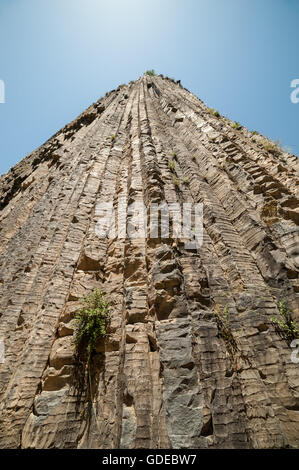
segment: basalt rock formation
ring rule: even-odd
[[[289,306],[294,320],[299,318],[298,294],[299,290],[298,201],[296,197],[298,161],[295,156],[285,154],[260,134],[252,133],[216,113],[177,82],[161,76],[145,76],[110,92],[13,168],[0,179],[0,335],[5,345],[5,361],[0,366],[0,448],[266,448],[299,447],[299,364],[292,360],[290,343],[276,329],[270,317],[279,316],[278,302],[283,299]],[[129,202],[160,203],[186,202],[203,203],[203,245],[197,249],[187,249],[181,238],[98,238],[95,229],[98,221],[97,204],[112,201],[116,204],[120,195]],[[109,297],[112,308],[108,336],[97,345],[97,379],[93,410],[88,420],[82,412],[85,397],[79,405],[71,387],[74,370],[73,320],[82,296],[91,292],[97,286]],[[221,327],[225,312],[229,315],[229,336],[224,335]]]

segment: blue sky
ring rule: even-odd
[[[181,80],[183,85],[199,97],[209,106],[252,130],[257,130],[273,140],[280,139],[283,145],[299,155],[299,105],[291,102],[291,81],[299,77],[299,0],[0,0],[0,78],[5,84],[5,103],[0,105],[0,174],[5,172],[105,93],[121,84],[137,78],[148,69],[154,68],[157,72]]]

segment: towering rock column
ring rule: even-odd
[[[178,83],[161,76],[144,76],[107,94],[0,179],[0,336],[5,346],[5,360],[0,366],[0,448],[266,448],[299,446],[299,365],[292,360],[290,344],[275,328],[271,318],[279,316],[278,301],[283,300],[289,307],[294,320],[299,318],[298,243],[298,158],[282,152],[261,135],[252,133],[214,112]],[[181,236],[129,238],[129,228],[133,222],[130,213],[116,219],[116,233],[101,239],[97,234],[101,203],[112,203],[117,214],[119,197],[129,203],[144,203],[148,211],[153,204],[203,204],[203,244],[190,250]],[[95,359],[97,377],[94,403],[88,419],[84,413],[84,395],[79,403],[72,386],[74,373],[73,320],[82,296],[91,293],[96,286],[105,292],[111,303],[111,319],[107,338],[98,344]],[[116,236],[119,223],[126,227],[124,236]],[[225,335],[226,316],[229,332]]]

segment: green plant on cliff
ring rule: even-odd
[[[90,362],[95,351],[96,344],[99,339],[106,336],[106,330],[108,319],[109,319],[110,305],[103,294],[100,289],[96,288],[89,296],[84,296],[81,302],[83,305],[78,311],[74,318],[76,323],[74,341],[76,352],[79,355],[86,354],[88,364]]]
[[[176,172],[175,171],[175,161],[173,160],[169,160],[168,165],[169,168],[172,173]]]
[[[174,175],[173,178],[173,183],[176,189],[179,189],[180,187],[180,182],[178,178],[176,178],[178,177]]]
[[[111,141],[114,141],[116,137],[115,134],[112,134],[111,137]]]
[[[289,307],[286,304],[284,300],[280,300],[278,303],[279,317],[272,316],[271,321],[280,334],[290,343],[294,339],[299,339],[299,323],[292,320],[291,311]]]
[[[107,335],[107,325],[109,321],[110,313],[110,304],[100,289],[95,288],[93,292],[89,295],[84,296],[81,300],[82,306],[77,312],[75,316],[75,328],[73,342],[75,349],[74,387],[77,394],[78,403],[80,404],[82,394],[86,393],[86,401],[93,405],[93,389],[96,389],[95,385],[97,373],[97,365],[95,360],[96,346],[99,340]]]
[[[155,76],[156,74],[154,69],[150,69],[152,70],[148,70],[144,73],[147,75],[151,76]]]

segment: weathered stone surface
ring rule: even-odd
[[[299,364],[292,363],[290,346],[275,330],[270,319],[278,313],[277,301],[284,298],[290,305],[294,319],[299,317],[298,245],[298,159],[289,155],[278,156],[264,149],[265,139],[244,129],[233,129],[229,120],[216,116],[197,98],[173,80],[147,76],[109,93],[0,179],[0,336],[5,342],[5,361],[0,367],[0,448],[248,448],[299,447]],[[187,250],[184,238],[132,239],[128,237],[98,239],[95,231],[101,216],[96,211],[97,204],[112,201],[115,205],[119,196],[130,202],[161,203],[203,202],[204,206],[204,241],[200,248]],[[84,413],[84,396],[79,404],[72,388],[74,369],[73,318],[80,305],[79,299],[97,286],[107,293],[112,305],[109,336],[97,344],[97,378],[94,402],[88,422]],[[215,313],[215,308],[228,309],[238,353],[233,358],[218,328]],[[121,216],[127,231],[134,224],[129,213]],[[169,160],[175,160],[176,185]]]

